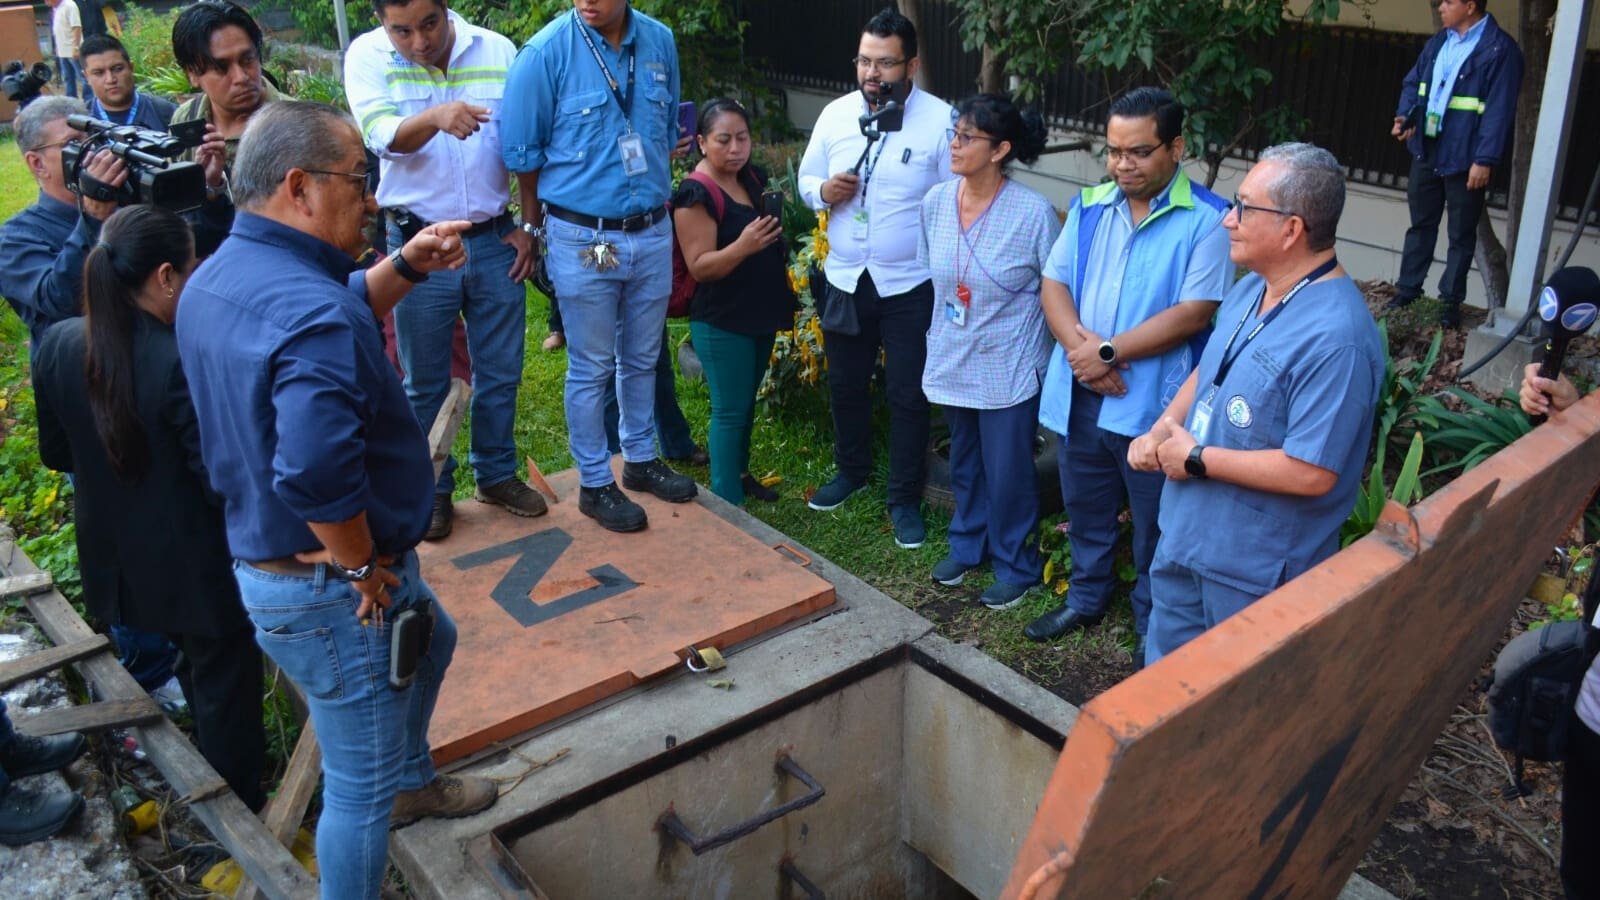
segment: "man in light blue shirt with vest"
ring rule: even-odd
[[[1025,636],[1039,642],[1100,623],[1115,587],[1114,562],[1121,506],[1126,499],[1133,521],[1133,559],[1138,575],[1131,596],[1137,637],[1132,659],[1140,664],[1151,605],[1149,569],[1158,538],[1157,516],[1163,480],[1159,473],[1134,472],[1127,463],[1129,441],[1148,430],[1191,372],[1217,305],[1232,282],[1227,236],[1220,223],[1229,205],[1182,172],[1184,108],[1165,90],[1145,86],[1113,102],[1105,136],[1110,181],[1085,190],[1075,199],[1044,271],[1040,298],[1056,343],[1042,389],[1040,422],[1062,436],[1059,463],[1073,561],[1066,602],[1027,625]]]
[[[502,155],[511,172],[533,174],[519,179],[525,225],[545,246],[545,265],[561,301],[569,358],[565,397],[570,449],[580,474],[579,509],[609,531],[632,532],[648,526],[646,511],[616,488],[603,419],[606,381],[617,380],[623,487],[683,503],[697,495],[695,483],[659,461],[654,443],[654,385],[671,285],[671,224],[665,209],[671,185],[668,159],[678,140],[676,118],[680,84],[677,54],[671,30],[621,0],[575,0],[573,13],[555,17],[522,48],[509,73],[500,122]]]

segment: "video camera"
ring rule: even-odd
[[[867,138],[867,144],[856,164],[849,171],[853,174],[859,174],[868,157],[874,143],[889,133],[897,132],[902,129],[905,111],[905,103],[910,91],[910,82],[883,82],[878,96],[866,95],[869,103],[869,111],[860,116],[858,122],[862,135]]]
[[[205,176],[203,168],[195,163],[175,159],[202,141],[192,133],[178,135],[123,125],[81,114],[67,117],[68,126],[86,133],[86,138],[65,144],[62,151],[63,169],[67,187],[73,192],[98,200],[115,200],[119,205],[150,204],[180,213],[199,207],[205,200]],[[128,178],[120,188],[114,189],[83,172],[83,164],[95,151],[106,149],[123,160],[128,170]]]
[[[53,73],[50,67],[43,62],[36,62],[30,68],[19,60],[11,60],[0,74],[0,89],[8,100],[18,105],[19,109],[25,107],[40,95],[43,88],[52,78]]]

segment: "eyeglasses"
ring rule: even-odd
[[[1246,203],[1240,199],[1239,195],[1235,194],[1233,198],[1233,208],[1237,213],[1238,221],[1243,224],[1246,211],[1256,211],[1288,217],[1299,215],[1292,212],[1275,208],[1254,205]]]
[[[852,63],[859,69],[866,70],[875,69],[885,71],[898,67],[906,63],[907,59],[883,58],[873,59],[859,55],[852,58]]]
[[[1147,160],[1158,150],[1167,146],[1171,142],[1163,142],[1156,145],[1145,145],[1129,148],[1120,148],[1107,144],[1105,148],[1105,153],[1108,159],[1113,162],[1119,162],[1125,159],[1141,162]]]
[[[307,168],[301,170],[313,174],[332,176],[340,176],[360,180],[364,187],[369,186],[377,173],[377,166],[368,162],[362,172],[345,172]]]
[[[24,152],[41,152],[52,148],[64,146],[72,141],[80,139],[81,135],[78,137],[44,144],[24,150]]]
[[[965,147],[975,140],[987,141],[993,144],[998,142],[996,138],[969,132],[962,132],[952,128],[945,129],[947,140],[960,147]]]

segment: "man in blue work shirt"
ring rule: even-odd
[[[388,827],[425,815],[466,816],[493,803],[496,787],[485,779],[436,775],[431,762],[426,729],[455,644],[455,626],[420,575],[415,549],[429,523],[434,477],[427,441],[385,353],[378,320],[393,304],[345,287],[364,245],[363,222],[378,211],[368,188],[365,155],[355,121],[337,108],[318,103],[282,102],[265,105],[253,115],[241,139],[231,181],[239,211],[229,238],[190,278],[178,313],[177,332],[182,363],[192,391],[210,482],[224,498],[227,533],[242,600],[263,650],[304,691],[323,754],[324,806],[316,836],[324,898],[376,898],[384,875]],[[405,689],[390,688],[391,627],[402,610],[431,617],[431,636],[418,651],[414,679]],[[379,267],[420,277],[408,246]],[[458,255],[466,221],[434,226]]]
[[[1405,237],[1396,295],[1389,307],[1402,308],[1419,297],[1433,258],[1440,220],[1448,207],[1448,252],[1438,291],[1445,306],[1441,321],[1452,328],[1458,326],[1487,186],[1494,167],[1501,165],[1512,150],[1512,131],[1524,65],[1521,50],[1486,11],[1487,0],[1440,0],[1437,9],[1444,28],[1428,41],[1420,57],[1404,78],[1391,134],[1406,145],[1413,158],[1407,186],[1411,223]]]
[[[1217,324],[1198,364],[1152,429],[1131,442],[1127,461],[1136,470],[1166,474],[1160,505],[1160,538],[1151,570],[1152,601],[1146,659],[1151,664],[1334,553],[1362,478],[1386,358],[1378,331],[1359,289],[1339,265],[1333,249],[1345,193],[1344,172],[1330,152],[1308,144],[1285,144],[1265,150],[1239,187],[1232,210],[1224,218],[1233,263],[1251,271],[1229,291],[1217,314]]]
[[[1149,568],[1156,546],[1159,501],[1164,480],[1158,473],[1132,471],[1126,462],[1129,441],[1148,430],[1192,370],[1213,313],[1232,281],[1226,232],[1219,226],[1228,204],[1182,172],[1184,108],[1165,90],[1144,86],[1114,100],[1106,129],[1107,166],[1113,181],[1084,190],[1074,201],[1044,272],[1040,298],[1056,341],[1042,393],[1040,421],[1062,437],[1058,459],[1073,560],[1066,602],[1027,625],[1025,635],[1036,642],[1100,623],[1115,587],[1114,552],[1121,528],[1117,517],[1126,497],[1133,524],[1132,557],[1138,575],[1130,595],[1136,634],[1133,662],[1140,666],[1150,610]]]
[[[32,345],[54,323],[80,314],[84,259],[98,238],[101,225],[117,208],[116,202],[81,198],[68,187],[62,159],[62,146],[86,136],[68,124],[68,116],[86,113],[83,102],[71,97],[40,97],[23,110],[13,122],[16,144],[40,191],[36,201],[0,226],[0,291],[29,331]],[[96,151],[84,165],[85,172],[103,182],[120,187],[126,180],[126,165],[107,150]]]
[[[632,532],[648,526],[645,510],[618,490],[612,473],[602,412],[607,380],[617,380],[623,487],[681,503],[696,496],[695,482],[664,465],[654,448],[654,385],[671,285],[671,224],[665,209],[672,182],[667,160],[678,141],[675,115],[679,97],[678,57],[670,29],[621,0],[574,0],[574,12],[554,18],[522,48],[510,70],[501,115],[501,146],[506,168],[518,174],[525,226],[546,244],[545,266],[561,300],[569,357],[564,398],[570,450],[580,472],[579,510],[611,531]]]

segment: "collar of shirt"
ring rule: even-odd
[[[68,203],[46,194],[41,190],[36,201],[41,210],[53,218],[59,219],[70,227],[80,215],[76,206]]]
[[[357,263],[347,253],[315,236],[259,215],[240,210],[236,214],[231,235],[284,248],[307,260],[343,285]]]
[[[1458,33],[1452,28],[1446,38],[1445,45],[1457,44],[1457,45],[1469,42],[1475,43],[1481,36],[1489,20],[1487,15],[1469,28],[1465,33]]]
[[[1440,47],[1431,73],[1433,82],[1427,97],[1427,111],[1442,123],[1453,95],[1454,85],[1462,67],[1474,51],[1490,20],[1490,16],[1485,16],[1472,26],[1463,34],[1451,29],[1447,31],[1444,42]]]

